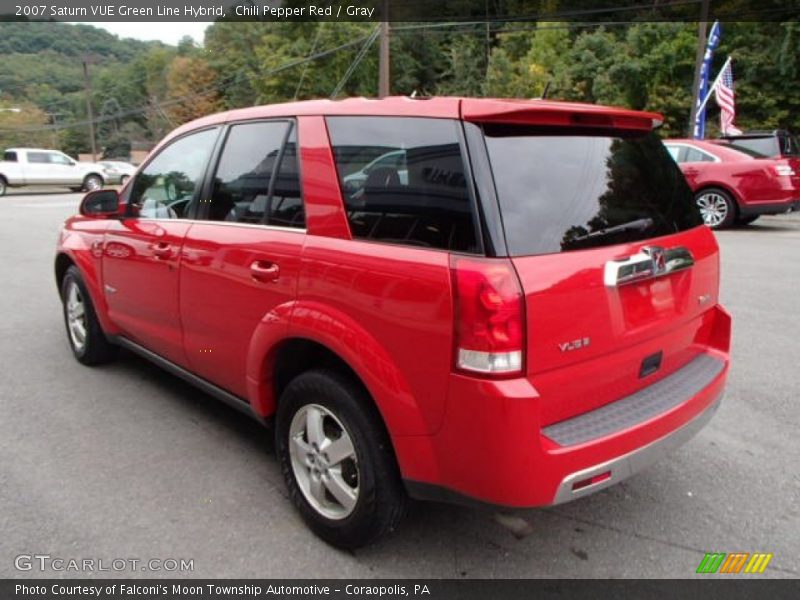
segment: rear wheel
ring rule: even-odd
[[[108,342],[97,319],[95,311],[79,270],[74,266],[70,266],[67,271],[62,282],[61,290],[64,318],[70,345],[76,359],[86,365],[95,365],[110,361],[116,356],[117,347]]]
[[[356,548],[364,545],[395,528],[405,512],[406,498],[389,440],[380,417],[362,388],[346,377],[331,371],[308,371],[290,382],[280,399],[276,423],[276,446],[283,474],[293,502],[312,531],[332,545],[343,548]]]
[[[89,191],[93,191],[101,189],[103,186],[103,179],[98,175],[94,174],[90,174],[85,177],[83,185],[83,189],[88,192]]]
[[[731,226],[736,219],[737,208],[729,193],[719,188],[708,188],[697,193],[695,197],[696,202],[706,225],[715,230],[727,228]]]

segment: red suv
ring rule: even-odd
[[[719,261],[716,238],[703,223],[681,172],[653,131],[659,115],[579,104],[459,98],[314,101],[243,109],[206,117],[183,126],[165,138],[122,191],[90,192],[60,234],[55,267],[71,349],[84,365],[105,362],[121,346],[142,355],[220,399],[264,421],[274,416],[277,454],[294,503],[314,532],[334,545],[355,548],[396,527],[408,497],[518,507],[551,505],[579,498],[624,479],[690,437],[708,421],[720,402],[729,364],[730,317],[718,303]]]

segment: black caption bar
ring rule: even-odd
[[[641,21],[699,21],[705,0],[566,0],[556,3],[548,0],[326,0],[0,0],[0,19],[75,21],[90,22],[115,21],[211,21],[222,20],[259,21],[425,21],[483,22],[487,20],[510,23],[521,21],[620,22]],[[708,0],[708,21],[791,21],[800,19],[800,0]]]
[[[800,598],[800,580],[718,580],[706,579],[684,580],[573,580],[569,581],[547,580],[235,580],[124,580],[62,579],[58,580],[0,580],[0,597],[4,600],[85,600],[89,598],[99,600],[186,600],[207,599],[216,600],[322,598],[345,600],[385,598],[408,598],[446,600],[454,599],[465,600],[510,599],[562,600],[568,598],[594,600],[599,597],[617,598],[680,599],[695,597],[707,600],[748,600],[761,597],[779,600]]]

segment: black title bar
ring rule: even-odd
[[[227,20],[279,22],[284,21],[354,21],[377,22],[385,20],[396,22],[490,22],[505,23],[539,21],[599,22],[663,21],[699,21],[705,0],[561,0],[554,9],[554,3],[548,0],[333,0],[36,0],[0,0],[0,20],[41,20],[97,22],[110,21],[206,21]],[[794,21],[800,19],[800,0],[708,0],[708,19],[726,21]]]

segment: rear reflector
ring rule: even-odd
[[[572,490],[575,491],[609,480],[611,477],[611,471],[607,471],[600,474],[591,477],[586,479],[575,482],[572,486]]]
[[[522,372],[524,343],[524,312],[523,295],[517,275],[510,261],[506,259],[485,259],[451,256],[451,271],[453,276],[455,324],[454,328],[455,358],[455,368],[459,370],[490,375],[503,376],[515,375]]]

